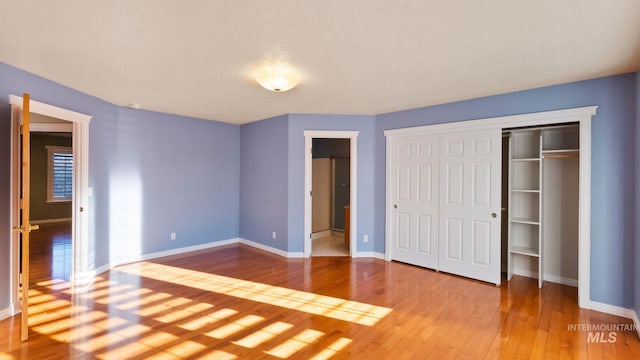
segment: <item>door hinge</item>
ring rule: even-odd
[[[19,207],[20,209],[24,209],[23,198],[20,198],[19,203]]]

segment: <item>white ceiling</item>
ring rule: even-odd
[[[429,0],[256,0],[252,1],[88,0],[0,0],[0,61],[7,63],[119,105],[139,104],[144,109],[240,124],[286,113],[375,114],[633,71],[640,69],[640,0]],[[300,85],[288,93],[271,93],[260,87],[246,75],[253,66],[268,58],[284,59],[297,66],[304,75]]]

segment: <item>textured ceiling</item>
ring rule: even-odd
[[[163,0],[77,1],[0,0],[0,61],[42,76],[119,105],[138,104],[144,109],[235,123],[245,123],[284,113],[374,114],[640,70],[640,0],[496,0],[474,1],[333,0],[175,1]],[[247,76],[252,67],[264,60],[273,58],[289,61],[304,74],[300,86],[286,93],[272,93],[261,88]]]

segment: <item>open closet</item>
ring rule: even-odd
[[[578,285],[579,188],[580,129],[578,124],[562,124],[564,125],[508,129],[504,132],[509,138],[509,146],[502,149],[509,152],[508,172],[509,176],[508,186],[507,279],[511,279],[513,275],[521,275],[538,279],[538,286],[542,287],[543,282],[547,281],[574,286]]]
[[[386,209],[385,258],[497,284],[516,275],[538,279],[539,286],[548,281],[578,287],[578,302],[581,307],[589,306],[590,270],[591,150],[591,122],[598,106],[576,108],[386,130]]]

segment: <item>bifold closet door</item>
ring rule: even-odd
[[[438,180],[439,154],[438,135],[431,136],[401,137],[390,142],[391,198],[392,205],[391,214],[391,259],[433,269],[438,269],[438,219],[439,197]]]
[[[501,218],[500,214],[501,170],[501,129],[442,134],[440,138],[440,184],[439,269],[443,271],[497,284],[500,284],[500,230]]]

